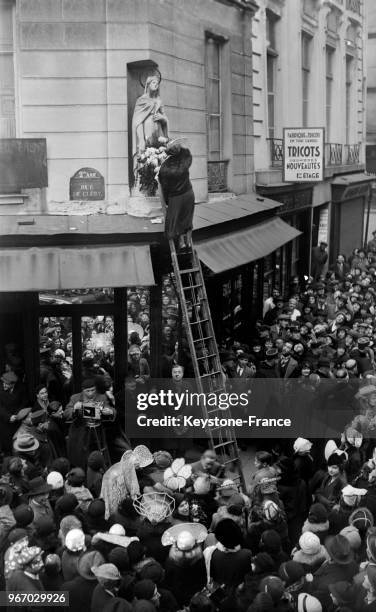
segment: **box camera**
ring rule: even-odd
[[[84,403],[82,407],[82,414],[83,418],[88,420],[95,421],[99,421],[101,418],[101,410],[102,404],[98,402],[94,402],[90,403]]]

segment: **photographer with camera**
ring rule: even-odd
[[[68,453],[68,458],[72,466],[86,469],[87,459],[91,451],[95,450],[99,450],[108,457],[108,451],[107,444],[103,427],[103,422],[112,422],[116,415],[115,408],[111,407],[109,400],[106,394],[98,393],[95,379],[85,379],[82,384],[82,392],[72,395],[69,402],[66,407],[64,413],[65,418],[72,421],[69,430],[67,447]]]

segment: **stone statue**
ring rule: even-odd
[[[146,80],[144,92],[136,101],[132,121],[132,148],[133,164],[135,169],[137,162],[137,154],[145,150],[149,143],[161,136],[168,137],[168,119],[164,112],[161,98],[159,93],[160,85],[160,75],[151,75]]]

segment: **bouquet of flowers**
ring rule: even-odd
[[[148,196],[155,196],[158,188],[158,175],[161,165],[167,156],[166,149],[168,138],[164,137],[157,137],[151,142],[147,142],[147,147],[144,152],[139,153],[137,160],[137,174],[141,192]]]

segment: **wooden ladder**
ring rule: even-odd
[[[198,393],[203,394],[214,393],[218,394],[225,392],[225,378],[222,369],[206,291],[200,261],[194,247],[182,252],[177,252],[174,240],[169,239],[170,250],[177,291],[181,308],[184,327],[189,345]],[[231,464],[235,465],[237,472],[236,480],[240,489],[246,491],[245,481],[234,428],[228,426],[224,427],[206,428],[210,447],[217,453],[219,461],[225,468]],[[205,402],[200,402],[203,418],[211,418],[218,417],[227,419],[231,417],[230,408],[224,411],[217,407],[213,408],[207,406]],[[192,310],[190,315],[189,306]]]

